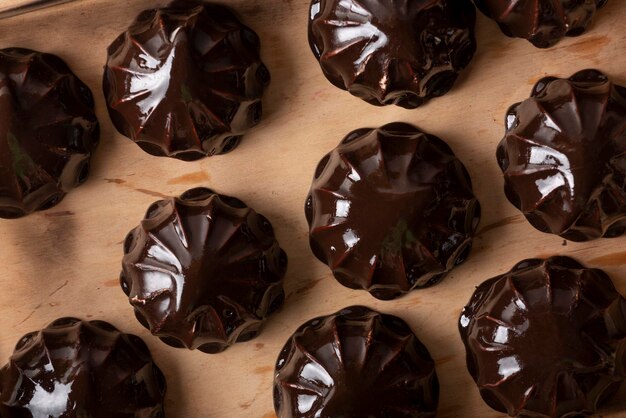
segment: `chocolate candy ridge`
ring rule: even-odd
[[[278,418],[295,417],[305,418],[322,417],[387,417],[391,418],[410,417],[434,417],[438,402],[439,386],[434,363],[428,351],[403,320],[395,316],[383,314],[362,306],[351,306],[332,315],[319,317],[305,323],[288,339],[277,360],[274,383],[274,404]]]
[[[356,289],[365,289],[378,299],[393,299],[413,289],[429,286],[438,282],[455,266],[463,262],[470,252],[472,237],[480,218],[480,206],[472,191],[470,178],[464,166],[443,141],[408,124],[392,123],[377,129],[358,129],[347,135],[338,146],[321,160],[316,170],[304,211],[310,228],[310,246],[316,257],[330,267],[336,279],[345,286]]]
[[[33,212],[50,208],[60,202],[70,190],[86,181],[90,168],[90,158],[99,141],[99,125],[94,110],[94,102],[90,89],[75,76],[64,61],[54,55],[21,48],[0,49],[0,218],[18,218]]]
[[[282,279],[286,271],[287,257],[275,239],[272,227],[268,220],[236,198],[218,194],[207,188],[196,188],[187,191],[179,197],[160,200],[150,206],[142,223],[130,232],[125,240],[122,266],[121,285],[131,304],[139,321],[154,334],[170,345],[212,353],[223,351],[236,341],[246,341],[255,337],[266,318],[284,304]]]
[[[625,377],[626,355],[626,300],[615,289],[610,279],[602,270],[586,268],[569,257],[552,257],[545,260],[535,259],[524,260],[513,267],[509,272],[486,281],[478,287],[460,317],[459,330],[467,351],[467,367],[478,386],[485,402],[496,410],[514,416],[557,418],[590,415],[616,392]]]
[[[459,74],[470,62],[477,47],[474,34],[475,9],[469,0],[406,1],[354,0],[313,0],[311,4],[308,30],[309,44],[326,77],[331,83],[372,104],[377,106],[393,104],[407,108],[416,108],[432,98],[444,95],[451,89]]]
[[[597,10],[606,4],[607,0],[568,1],[564,0],[528,0],[524,1],[510,0],[473,0],[476,5],[484,14],[497,22],[501,30],[506,36],[526,39],[538,48],[549,48],[566,36],[580,36],[590,24]]]
[[[548,77],[537,81],[529,99],[511,106],[506,116],[506,132],[497,149],[497,160],[504,174],[506,196],[526,217],[533,226],[541,231],[556,234],[573,241],[584,241],[602,237],[615,237],[623,234],[626,229],[626,161],[624,155],[626,148],[626,88],[613,83],[600,71],[588,69],[579,72],[567,79]]]
[[[88,416],[92,418],[164,418],[163,403],[166,387],[164,376],[155,364],[145,343],[137,336],[120,332],[110,324],[102,321],[84,321],[74,318],[60,318],[40,331],[27,334],[19,341],[9,362],[0,371],[0,416],[5,418],[40,417],[67,417]]]
[[[260,121],[262,110],[261,97],[270,80],[269,72],[259,57],[260,40],[254,31],[241,23],[229,8],[214,4],[181,0],[172,2],[168,7],[146,10],[140,14],[126,32],[122,33],[109,47],[103,83],[103,88],[111,118],[118,131],[137,143],[144,151],[157,156],[167,156],[185,160],[194,160],[207,156],[229,152],[237,146],[243,134]]]

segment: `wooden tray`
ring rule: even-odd
[[[101,79],[108,44],[144,9],[168,3],[163,0],[83,0],[0,21],[0,47],[26,47],[59,54],[94,91],[102,131],[101,144],[95,156],[91,178],[53,209],[21,219],[0,221],[0,363],[5,363],[19,337],[65,315],[103,319],[144,338],[168,378],[166,409],[168,418],[240,417],[273,418],[272,391],[274,360],[287,338],[303,321],[354,304],[362,304],[406,319],[435,357],[441,388],[439,417],[502,417],[484,404],[465,367],[464,350],[456,328],[459,314],[477,283],[506,271],[523,258],[567,254],[590,266],[605,268],[621,292],[626,293],[626,237],[577,244],[535,231],[503,196],[501,174],[494,159],[495,148],[503,134],[504,112],[510,104],[527,98],[536,79],[546,75],[568,76],[581,68],[596,67],[626,85],[626,2],[610,0],[584,36],[564,40],[550,50],[538,50],[525,41],[505,38],[494,23],[479,14],[477,26],[478,54],[450,94],[416,110],[373,107],[335,88],[325,79],[306,42],[308,0],[223,0],[238,10],[244,21],[258,32],[262,41],[262,54],[273,78],[264,100],[265,117],[233,153],[189,163],[149,156],[113,129],[103,101]],[[377,301],[365,292],[342,288],[310,251],[303,205],[317,161],[352,129],[377,126],[394,121],[410,122],[446,140],[467,165],[484,212],[470,258],[438,285],[390,302]],[[149,204],[164,195],[175,195],[200,184],[240,198],[272,220],[281,244],[290,257],[285,284],[287,298],[285,307],[269,321],[259,337],[216,356],[171,348],[150,335],[135,319],[118,282],[124,235],[139,222]],[[604,417],[626,416],[626,390],[603,410]]]

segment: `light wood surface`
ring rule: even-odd
[[[4,18],[29,12],[70,2],[76,0],[3,0],[0,4],[0,18]]]
[[[63,316],[108,320],[123,330],[144,337],[168,380],[166,411],[168,418],[240,417],[273,418],[272,387],[274,360],[287,338],[304,320],[333,312],[350,304],[362,304],[406,319],[436,359],[441,388],[439,417],[502,417],[484,404],[465,367],[464,352],[457,330],[458,314],[479,282],[507,271],[520,259],[567,253],[589,266],[602,267],[612,276],[618,289],[626,295],[626,237],[575,244],[534,230],[503,196],[501,174],[494,159],[495,148],[503,134],[504,112],[510,104],[527,98],[535,81],[545,75],[567,76],[588,66],[600,69],[626,85],[626,1],[610,0],[585,36],[564,40],[550,50],[538,50],[525,41],[506,38],[491,21],[479,14],[477,28],[479,51],[451,93],[416,110],[373,107],[332,86],[324,77],[306,42],[308,0],[224,0],[238,11],[246,23],[260,33],[263,56],[273,78],[264,100],[264,119],[233,153],[189,163],[149,156],[112,128],[101,94],[101,77],[108,44],[145,8],[167,3],[162,0],[83,0],[0,21],[0,47],[22,46],[60,55],[93,90],[102,129],[101,144],[94,157],[92,174],[86,184],[70,193],[61,204],[48,211],[17,220],[0,220],[0,364],[4,364],[20,336]],[[390,302],[377,301],[365,292],[343,288],[310,252],[303,206],[315,165],[352,129],[377,126],[394,121],[410,122],[446,140],[468,167],[484,212],[470,258],[438,285]],[[124,235],[139,222],[149,204],[163,195],[177,195],[200,184],[240,198],[272,221],[283,249],[289,254],[289,267],[285,282],[287,298],[284,308],[270,319],[259,337],[216,356],[171,348],[150,335],[135,319],[118,282]],[[626,417],[626,391],[622,391],[602,412],[604,417]]]

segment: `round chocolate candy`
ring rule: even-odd
[[[289,338],[277,359],[274,382],[274,407],[279,418],[351,417],[368,418],[384,417],[391,418],[420,418],[435,417],[439,395],[439,386],[434,363],[428,351],[404,321],[396,316],[383,314],[361,306],[351,306],[332,315],[316,318],[305,323]]]
[[[120,332],[111,324],[101,321],[83,321],[73,318],[62,318],[53,322],[41,331],[29,333],[19,341],[9,362],[0,371],[0,415],[4,418],[46,418],[59,417],[120,418],[163,418],[163,403],[166,387],[164,376],[155,364],[145,343],[137,336]]]
[[[89,176],[90,158],[99,141],[99,125],[95,114],[93,97],[88,87],[74,75],[65,63],[58,56],[20,48],[0,49],[0,218],[18,218],[35,211],[47,209],[55,205],[73,188],[83,183]]]
[[[310,246],[317,258],[329,265],[336,279],[345,286],[356,289],[366,289],[375,297],[381,299],[393,299],[415,288],[425,287],[438,282],[451,269],[465,260],[470,252],[472,237],[480,218],[480,206],[472,191],[470,178],[462,163],[442,140],[405,123],[392,123],[377,129],[359,129],[346,136],[338,146],[321,160],[316,170],[305,208],[310,230]]]
[[[497,149],[497,160],[504,174],[506,196],[524,215],[533,226],[541,231],[554,234],[573,241],[584,241],[600,237],[615,237],[623,234],[626,229],[626,158],[626,88],[612,83],[605,75],[596,70],[583,70],[566,79],[548,77],[540,80],[534,87],[530,98],[511,107],[506,116],[506,133]]]
[[[229,152],[237,146],[242,135],[260,121],[262,110],[261,97],[270,80],[269,72],[259,57],[260,43],[257,33],[240,22],[233,12],[225,6],[188,0],[176,0],[167,7],[147,10],[140,14],[126,32],[122,33],[109,47],[103,85],[110,116],[118,131],[134,141],[145,151],[153,155],[174,157],[183,160],[194,160],[207,156]]]
[[[497,22],[501,30],[506,36],[526,39],[538,48],[549,48],[566,36],[577,36],[582,34],[590,24],[597,10],[606,4],[607,0],[580,0],[574,1],[566,0],[474,0],[477,7],[487,16]]]
[[[569,257],[552,257],[545,260],[537,259],[524,260],[516,265],[509,272],[486,281],[477,288],[470,301],[461,314],[459,328],[467,353],[467,368],[478,385],[482,397],[489,406],[511,416],[542,418],[559,418],[587,416],[595,413],[597,407],[612,396],[626,376],[626,301],[615,289],[610,279],[602,270],[586,268]]]
[[[477,47],[474,34],[475,8],[469,0],[408,1],[404,0],[312,0],[310,8],[309,29],[309,43],[328,81],[373,105],[385,105],[394,104],[407,108],[416,108],[431,98],[443,95],[451,89],[461,70],[468,66]]]
[[[140,225],[129,233],[124,244],[124,257],[122,262],[121,287],[128,297],[140,322],[169,345],[215,353],[222,351],[237,341],[246,341],[256,336],[264,320],[284,303],[282,279],[286,271],[287,257],[275,238],[272,227],[268,220],[235,198],[218,194],[206,188],[196,188],[183,193],[180,197],[160,200],[151,205]]]

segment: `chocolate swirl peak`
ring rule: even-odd
[[[94,101],[90,90],[68,67],[58,56],[20,48],[0,49],[0,218],[17,218],[39,210],[45,210],[57,204],[70,190],[86,181],[90,168],[90,158],[99,141],[99,125],[94,110]]]
[[[329,265],[336,279],[345,286],[356,289],[365,289],[379,299],[393,299],[413,289],[428,286],[438,282],[451,269],[465,260],[471,248],[472,236],[480,218],[480,206],[473,194],[469,176],[463,165],[443,141],[408,124],[392,123],[377,129],[359,129],[347,135],[337,147],[323,158],[318,165],[306,203],[305,211],[310,229],[310,245],[317,258]]]
[[[394,104],[407,108],[416,108],[431,98],[443,95],[451,89],[461,70],[468,66],[476,49],[476,43],[474,33],[475,9],[469,0],[408,1],[404,0],[312,0],[309,23],[309,43],[328,81],[375,106]]]
[[[614,394],[625,377],[626,355],[626,300],[615,289],[610,279],[602,270],[586,268],[569,257],[553,257],[546,259],[531,259],[520,262],[509,272],[486,281],[477,288],[470,301],[461,314],[459,328],[467,353],[467,368],[479,387],[481,395],[487,404],[496,410],[513,416],[543,418],[558,418],[586,416],[593,414],[600,405]]]
[[[383,314],[361,306],[352,306],[329,316],[319,317],[304,323],[287,341],[277,360],[274,383],[274,404],[278,418],[353,417],[368,418],[381,417],[396,418],[407,417],[424,418],[435,417],[439,394],[439,386],[434,363],[428,351],[404,321],[396,316]]]
[[[163,403],[166,387],[164,376],[155,364],[145,343],[138,336],[122,333],[110,324],[102,321],[83,321],[73,318],[62,318],[53,322],[41,331],[29,333],[19,341],[9,362],[0,371],[0,415],[4,418],[63,418],[78,417],[101,418],[163,418]]]
[[[264,320],[282,305],[284,298],[282,279],[286,271],[287,257],[275,239],[272,227],[267,219],[235,198],[218,194],[206,188],[190,189],[179,197],[157,201],[150,206],[142,223],[130,232],[125,241],[122,265],[121,284],[140,322],[168,344],[213,353],[222,351],[235,342],[248,340],[256,336]]]
[[[541,231],[556,234],[573,241],[584,241],[600,237],[613,237],[623,234],[626,229],[626,161],[624,157],[626,149],[626,88],[612,83],[607,76],[596,70],[583,70],[566,79],[551,77],[538,80],[529,99],[511,106],[506,117],[506,132],[497,149],[497,160],[504,174],[506,196],[526,217],[533,226]]]
[[[225,153],[234,149],[245,132],[260,121],[262,111],[261,96],[270,79],[269,72],[259,57],[260,41],[255,32],[240,22],[233,12],[224,6],[193,1],[177,0],[167,7],[147,10],[140,14],[126,32],[122,33],[109,47],[103,85],[111,119],[119,132],[136,142],[145,151],[156,156],[167,156],[185,160],[194,160],[207,156]]]

